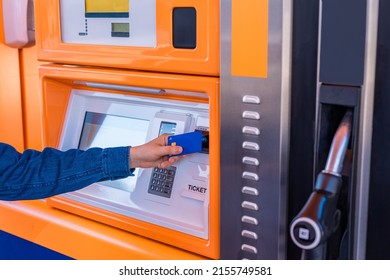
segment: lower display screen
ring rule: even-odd
[[[149,124],[149,120],[138,119],[120,116],[111,115],[91,112],[87,112],[85,116],[84,122],[79,144],[79,148],[84,150],[89,148],[96,147],[104,148],[108,147],[125,146],[135,146],[144,144],[145,142]],[[135,176],[131,176],[125,179],[114,181],[113,182],[109,181],[102,183],[109,186],[130,191],[135,187],[138,169],[135,169]]]

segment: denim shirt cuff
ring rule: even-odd
[[[130,147],[117,147],[113,148],[108,148],[104,149],[103,156],[103,166],[105,175],[112,180],[120,178],[124,178],[129,176],[133,176],[134,169],[130,169],[129,162],[129,155]]]

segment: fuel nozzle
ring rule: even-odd
[[[314,189],[308,200],[298,215],[293,220],[290,227],[290,235],[294,243],[300,248],[304,250],[312,250],[325,243],[338,227],[340,220],[340,212],[337,208],[337,204],[340,191],[342,184],[342,178],[341,173],[345,156],[347,150],[351,132],[353,115],[351,111],[347,111],[344,116],[334,136],[328,157],[325,169],[317,176]]]

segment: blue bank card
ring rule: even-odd
[[[183,148],[183,152],[179,155],[183,155],[192,153],[201,152],[202,150],[202,131],[197,131],[193,132],[176,135],[172,135],[168,137],[168,145],[175,146],[180,146]]]

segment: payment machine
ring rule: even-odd
[[[53,146],[61,149],[139,145],[151,140],[164,133],[176,136],[191,132],[201,133],[203,141],[200,151],[186,155],[175,165],[166,169],[136,169],[133,176],[122,180],[97,183],[78,191],[46,199],[50,206],[84,217],[209,258],[219,258],[219,41],[219,1],[169,0],[93,0],[35,0],[38,59],[52,64],[41,66],[40,71],[44,118],[43,126],[44,146]]]
[[[217,100],[218,80],[210,77],[189,77],[182,75],[163,75],[150,73],[146,76],[138,72],[107,69],[89,69],[87,74],[84,67],[52,66],[42,66],[40,70],[43,90],[44,128],[44,137],[45,145],[57,147],[63,150],[75,148],[86,149],[92,147],[132,146],[139,145],[151,140],[164,133],[175,135],[198,131],[203,135],[202,149],[196,153],[188,154],[174,165],[166,169],[136,169],[131,177],[115,181],[100,182],[80,190],[47,199],[49,205],[131,232],[182,248],[212,258],[218,258],[218,196],[219,192],[218,175],[218,115],[211,112],[218,108]]]
[[[42,121],[42,131],[28,129],[27,134],[43,138],[42,147],[49,146],[63,149],[140,145],[164,133],[175,139],[195,134],[201,137],[201,146],[169,168],[135,169],[134,176],[121,180],[98,182],[82,189],[35,202],[0,203],[5,227],[11,232],[75,258],[98,258],[285,259],[366,259],[388,258],[390,228],[383,218],[388,212],[388,120],[389,59],[388,13],[390,6],[387,0],[203,0],[34,0],[37,58],[44,64],[39,67]],[[62,245],[64,232],[71,234],[72,246]],[[16,226],[7,220],[19,221]]]

